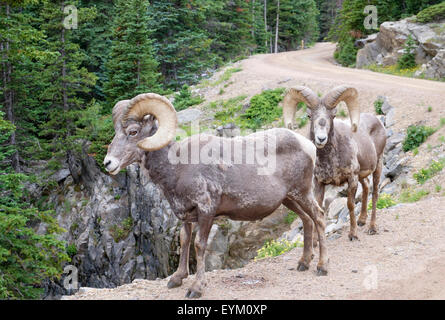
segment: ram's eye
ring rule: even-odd
[[[135,130],[131,130],[129,133],[130,136],[136,136],[138,132]]]

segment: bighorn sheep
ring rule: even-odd
[[[313,249],[312,236],[314,223],[319,237],[320,247],[320,256],[317,268],[319,275],[325,275],[327,271],[327,256],[324,232],[325,227],[322,210],[313,195],[312,180],[316,154],[316,148],[308,139],[287,129],[275,129],[231,139],[207,135],[196,135],[177,142],[175,136],[177,121],[175,109],[167,98],[151,93],[139,95],[132,99],[118,102],[112,110],[115,134],[103,163],[110,174],[114,175],[132,163],[139,163],[144,173],[149,175],[152,181],[161,187],[175,214],[183,223],[180,235],[181,250],[179,266],[168,282],[168,288],[178,287],[188,275],[189,251],[192,233],[192,223],[196,222],[199,226],[195,242],[195,248],[197,252],[197,269],[196,280],[187,292],[186,297],[192,298],[201,296],[205,282],[205,268],[204,255],[210,230],[215,217],[226,216],[234,220],[251,221],[264,218],[273,212],[282,204],[294,211],[301,217],[304,225],[304,246],[303,255],[299,262],[298,270],[302,271],[307,270],[313,257]],[[249,158],[249,146],[254,144],[264,144],[263,154],[275,155],[275,169],[266,174],[259,174],[259,162],[236,161],[239,152]],[[210,150],[213,161],[207,164],[200,160],[193,162],[195,154],[208,155]],[[177,161],[179,153],[184,153],[187,161]],[[275,141],[275,148],[270,147],[270,141]]]
[[[378,199],[380,178],[382,170],[382,158],[386,142],[386,130],[380,121],[375,115],[366,113],[360,114],[358,99],[358,93],[356,89],[348,86],[341,86],[333,89],[322,100],[310,89],[306,87],[296,87],[288,90],[283,101],[283,110],[285,126],[292,129],[297,103],[302,102],[306,104],[311,123],[310,132],[310,138],[317,148],[317,159],[314,173],[315,181],[315,195],[320,206],[324,197],[325,185],[332,185],[338,186],[348,183],[348,199],[347,203],[350,215],[350,230],[349,237],[351,241],[357,239],[357,225],[354,213],[355,199],[356,192],[359,180],[363,188],[361,212],[358,222],[359,227],[365,225],[367,218],[367,201],[369,189],[367,176],[373,175],[372,212],[370,227],[368,233],[373,234],[377,233],[376,218],[376,203]],[[337,105],[342,101],[346,102],[349,112],[351,124],[335,119]]]

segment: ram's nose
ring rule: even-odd
[[[110,156],[105,157],[105,158],[103,163],[105,168],[107,171],[108,172],[112,174],[117,174],[119,171],[119,163],[118,159],[115,158]]]

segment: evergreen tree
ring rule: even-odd
[[[58,278],[62,273],[62,265],[69,260],[66,250],[65,242],[57,240],[57,236],[64,231],[57,224],[56,219],[52,216],[53,212],[40,210],[31,205],[24,186],[25,182],[32,178],[22,173],[16,173],[6,160],[9,156],[15,152],[15,147],[8,143],[9,137],[15,131],[15,126],[8,121],[4,120],[4,114],[0,111],[0,299],[25,299],[40,298],[43,292],[41,285],[43,280]],[[36,232],[31,226],[43,222],[47,225],[45,232]]]
[[[113,1],[107,0],[81,0],[81,7],[93,9],[96,13],[93,19],[84,22],[80,28],[73,35],[73,41],[79,45],[86,55],[86,57],[81,66],[85,66],[89,72],[93,72],[97,77],[97,81],[95,86],[92,91],[92,97],[101,101],[105,100],[105,95],[103,86],[107,79],[106,69],[105,64],[110,54],[112,31],[112,26],[114,14],[114,10]]]
[[[71,150],[71,137],[76,129],[76,123],[80,113],[90,102],[89,94],[96,81],[96,76],[81,65],[88,58],[73,39],[79,29],[67,29],[64,25],[66,14],[64,13],[65,1],[44,2],[44,4],[40,9],[41,27],[47,36],[48,50],[56,53],[54,57],[46,63],[41,75],[43,83],[39,98],[46,108],[48,121],[42,127],[41,135],[50,141],[49,150],[54,154],[64,155],[66,150]],[[78,7],[79,28],[83,22],[94,18],[95,14],[94,10],[80,8],[79,1],[73,1],[69,4]]]
[[[131,98],[141,93],[148,92],[158,92],[161,88],[159,83],[158,62],[156,61],[149,27],[149,17],[146,12],[150,3],[146,0],[116,0],[114,14],[115,16],[112,27],[112,37],[113,37],[110,57],[106,64],[107,69],[108,79],[104,86],[107,99],[107,112],[111,111],[111,107],[119,100]]]
[[[14,124],[19,129],[11,132],[9,143],[16,148],[14,152],[9,159],[13,168],[17,171],[21,171],[20,164],[24,155],[23,150],[24,145],[28,135],[36,133],[35,126],[31,125],[39,121],[40,117],[38,115],[41,109],[31,110],[26,106],[34,99],[30,97],[38,85],[40,80],[39,69],[40,63],[47,53],[45,50],[40,48],[44,38],[44,34],[36,29],[32,24],[33,20],[31,15],[20,6],[26,5],[28,1],[10,1],[5,3],[0,3],[0,69],[1,79],[0,102],[7,117],[7,120]],[[19,144],[22,148],[18,148]]]
[[[353,65],[355,61],[356,54],[358,50],[353,46],[355,39],[377,32],[377,30],[367,30],[364,26],[364,22],[366,15],[364,12],[365,7],[369,5],[375,5],[378,10],[378,23],[379,25],[387,21],[395,21],[405,17],[417,14],[419,10],[439,2],[438,0],[424,0],[420,1],[406,0],[402,1],[382,0],[344,0],[341,10],[337,17],[335,22],[330,31],[329,36],[330,40],[338,41],[338,46],[335,57],[339,62],[346,66]]]

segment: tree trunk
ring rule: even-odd
[[[275,40],[275,48],[274,53],[278,53],[278,38],[279,22],[279,18],[280,4],[280,0],[278,0],[277,7],[277,14],[276,23]]]
[[[61,72],[62,76],[62,96],[63,110],[65,113],[66,117],[69,110],[68,97],[66,76],[67,76],[66,58],[65,43],[65,29],[63,25],[64,16],[62,18],[61,41],[61,47],[60,51],[62,64],[62,68]],[[70,134],[70,120],[68,116],[66,119],[67,136],[71,135]],[[62,12],[64,9],[64,1],[62,1]]]
[[[251,30],[252,38],[255,39],[255,0],[252,0],[252,28]]]
[[[268,50],[267,32],[267,0],[264,0],[264,17],[265,33],[265,49]]]

